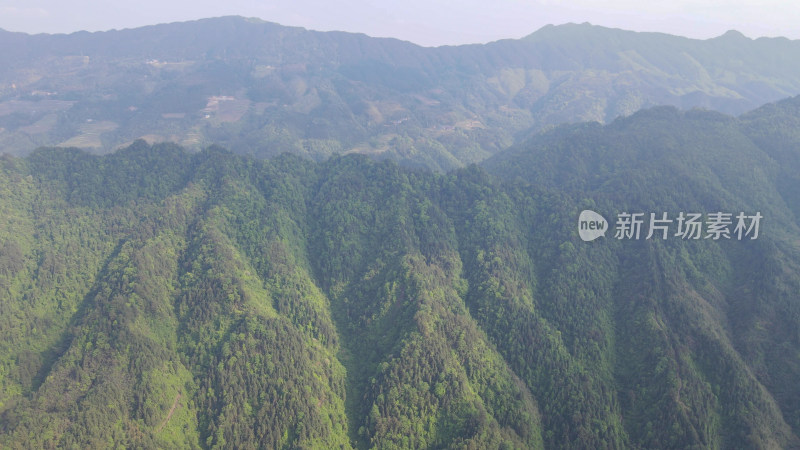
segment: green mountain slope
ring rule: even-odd
[[[538,130],[566,122],[597,121],[603,123],[653,105],[709,108],[736,115],[764,103],[800,93],[800,43],[783,39],[749,39],[735,32],[704,41],[653,33],[637,33],[588,25],[548,26],[522,39],[453,47],[425,48],[406,42],[338,32],[320,33],[236,16],[126,30],[65,35],[29,35],[0,31],[0,135],[0,151],[24,156],[40,146],[80,147],[94,153],[108,153],[139,138],[152,142],[172,141],[195,151],[215,143],[243,154],[271,156],[290,151],[319,161],[335,153],[363,153],[445,171],[484,159]]]
[[[235,155],[214,147],[191,154],[172,144],[148,145],[141,141],[112,155],[94,156],[73,150],[39,149],[26,158],[5,157],[0,162],[0,441],[8,447],[351,448],[792,448],[800,445],[800,242],[796,211],[798,98],[732,117],[717,113],[654,108],[611,123],[563,126],[538,136],[486,162],[443,175],[352,155],[315,163],[290,154],[264,161]],[[610,219],[620,212],[762,212],[759,239],[614,239],[612,230],[596,242],[581,242],[574,222],[582,209],[594,209]]]

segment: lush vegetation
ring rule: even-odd
[[[216,147],[189,154],[176,145],[138,143],[108,156],[92,156],[77,150],[39,149],[26,158],[0,158],[0,446],[43,448],[569,448],[787,448],[800,446],[800,251],[798,247],[799,99],[759,109],[737,119],[717,113],[656,108],[610,124],[562,126],[493,158],[483,167],[472,166],[444,175],[351,155],[316,163],[288,154],[264,161],[234,155]],[[619,211],[759,211],[765,216],[758,240],[615,240],[611,236],[586,244],[576,234],[577,213],[588,207],[610,218]]]

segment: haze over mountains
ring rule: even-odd
[[[707,41],[581,25],[546,27],[525,38],[470,46],[425,48],[405,42],[337,32],[319,33],[235,16],[120,31],[37,36],[0,32],[0,150],[0,228],[0,447],[65,448],[800,448],[800,95],[800,41],[746,38],[734,31]],[[588,208],[613,221],[619,213],[699,213],[706,226],[715,212],[762,215],[758,239],[615,238],[613,230],[591,243],[580,240],[575,219]]]
[[[28,35],[0,31],[0,149],[23,156],[39,146],[76,146],[95,153],[108,153],[141,137],[150,142],[173,141],[195,151],[215,142],[238,153],[269,156],[288,151],[318,160],[335,153],[359,152],[444,170],[480,161],[546,127],[566,122],[594,121],[607,122],[653,105],[674,105],[681,108],[704,107],[736,115],[763,104],[800,93],[800,42],[780,38],[751,40],[735,32],[704,41],[653,33],[637,33],[588,25],[548,26],[522,39],[453,47],[425,48],[406,42],[338,32],[314,32],[236,16],[118,31],[64,35]]]

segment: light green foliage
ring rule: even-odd
[[[0,445],[12,447],[277,448],[791,448],[800,444],[799,279],[796,202],[798,164],[795,99],[735,119],[714,113],[655,108],[605,126],[579,125],[557,128],[487,162],[441,176],[359,156],[334,157],[322,164],[287,155],[264,161],[236,156],[214,147],[191,155],[172,145],[135,145],[103,158],[69,150],[40,149],[26,159],[2,158],[0,171]],[[758,241],[615,240],[612,235],[588,244],[578,240],[574,219],[587,207],[608,215],[622,210],[763,212]],[[495,88],[516,89],[525,73],[508,72]]]

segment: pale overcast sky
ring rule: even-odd
[[[769,0],[604,0],[407,0],[400,2],[365,0],[221,0],[136,0],[0,0],[0,29],[32,33],[67,33],[81,30],[98,31],[227,15],[238,15],[318,30],[338,30],[365,33],[372,36],[393,37],[428,46],[449,44],[482,43],[505,38],[520,38],[548,24],[589,22],[598,25],[640,31],[657,31],[703,39],[717,36],[733,28],[752,38],[764,36],[782,36],[800,40],[800,2]]]

